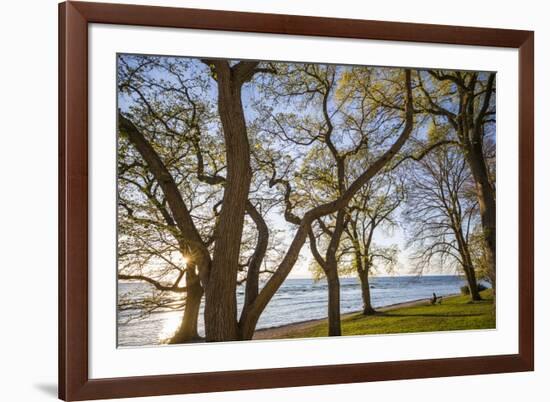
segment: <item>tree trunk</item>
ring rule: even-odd
[[[205,329],[207,341],[226,341],[237,340],[239,336],[237,316],[236,286],[242,233],[251,177],[250,152],[245,120],[241,98],[241,89],[244,82],[238,70],[242,63],[230,68],[228,61],[212,61],[215,68],[218,86],[218,108],[223,129],[225,143],[227,167],[226,180],[221,210],[215,232],[215,240],[211,269],[205,292]]]
[[[239,340],[251,340],[253,337],[259,317],[254,316],[249,314],[248,311],[243,310],[241,317],[239,321],[239,332],[238,334]]]
[[[465,272],[468,283],[469,288],[472,301],[478,301],[482,300],[478,290],[477,280],[474,267],[472,262],[468,245],[465,242],[463,246],[464,251],[463,262],[464,260],[463,268]]]
[[[489,271],[493,285],[495,289],[496,283],[496,206],[494,190],[489,178],[487,167],[485,163],[481,145],[478,141],[471,146],[467,154],[467,160],[476,184],[476,193],[479,205],[485,243],[487,251]]]
[[[247,204],[247,213],[255,223],[258,233],[258,237],[255,249],[248,266],[245,291],[245,299],[239,322],[239,340],[248,340],[252,339],[255,329],[257,321],[250,320],[248,312],[250,307],[253,303],[258,295],[259,291],[259,283],[260,269],[267,250],[269,239],[269,230],[263,217],[249,200]]]
[[[455,234],[457,241],[460,255],[461,255],[463,271],[464,271],[468,284],[470,290],[470,294],[472,301],[477,301],[482,300],[478,290],[476,276],[468,244],[461,230],[461,226],[457,223],[455,229]]]
[[[337,274],[334,273],[327,275],[328,295],[328,336],[341,336],[341,328],[340,305],[340,284],[339,279]]]
[[[369,271],[367,266],[359,275],[361,285],[363,304],[363,315],[372,315],[376,313],[375,309],[372,307],[371,300],[370,288],[369,279]]]
[[[475,92],[475,81],[473,78],[468,90],[468,107],[464,108],[464,112],[468,114],[466,121],[469,123],[462,128],[469,127],[466,130],[467,136],[462,135],[462,141],[466,151],[466,159],[470,168],[476,184],[476,190],[480,211],[485,244],[487,251],[489,270],[492,282],[496,284],[496,203],[494,186],[490,178],[489,173],[485,159],[483,139],[484,137],[484,122],[492,97],[495,78],[495,73],[489,75],[484,97],[477,115],[474,116]]]
[[[474,269],[472,265],[465,265],[464,268],[469,289],[470,289],[470,294],[472,301],[478,301],[482,300],[478,290],[477,282]]]
[[[337,254],[342,235],[346,226],[345,217],[346,213],[344,208],[337,212],[335,226],[326,253],[326,263],[324,267],[327,278],[328,290],[328,310],[329,332],[329,336],[341,336],[340,298],[340,284],[339,279]],[[342,193],[343,188],[340,189]]]
[[[204,292],[199,280],[198,276],[194,273],[187,271],[186,276],[186,285],[187,289],[186,302],[184,310],[182,322],[179,328],[169,342],[171,344],[175,344],[184,343],[195,340],[200,339],[197,327],[198,318],[202,297]]]

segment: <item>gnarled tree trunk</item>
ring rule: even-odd
[[[215,232],[215,242],[210,273],[205,291],[205,332],[207,341],[224,341],[237,340],[239,336],[237,313],[236,288],[241,240],[243,230],[245,213],[251,179],[250,152],[245,119],[241,98],[242,85],[249,79],[257,63],[242,62],[232,67],[227,61],[215,60],[210,63],[214,66],[218,87],[218,109],[223,129],[225,144],[227,169],[226,180],[221,210]]]
[[[186,271],[186,285],[187,289],[186,296],[186,301],[182,321],[178,329],[169,342],[172,344],[178,344],[200,339],[197,326],[202,297],[204,293],[197,274],[191,270]]]

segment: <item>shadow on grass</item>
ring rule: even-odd
[[[451,314],[453,313],[447,314],[414,314],[392,313],[380,313],[379,316],[388,317],[444,317],[448,318],[463,317],[477,317],[485,315],[483,314]]]

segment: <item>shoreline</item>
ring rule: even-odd
[[[253,340],[277,339],[291,331],[306,330],[321,323],[326,322],[327,318],[326,318],[308,320],[296,322],[268,328],[258,329],[254,332]],[[377,312],[385,312],[401,308],[411,307],[423,305],[426,303],[430,303],[431,298],[424,298],[378,307],[380,308],[375,308]],[[347,313],[341,315],[342,320],[362,312],[360,310]],[[447,295],[442,297],[442,300],[460,295],[460,293]]]

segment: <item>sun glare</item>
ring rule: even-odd
[[[164,343],[168,342],[170,338],[174,335],[177,330],[180,323],[181,318],[179,312],[167,312],[164,320],[163,320],[161,332],[159,334],[159,339],[160,343]]]

